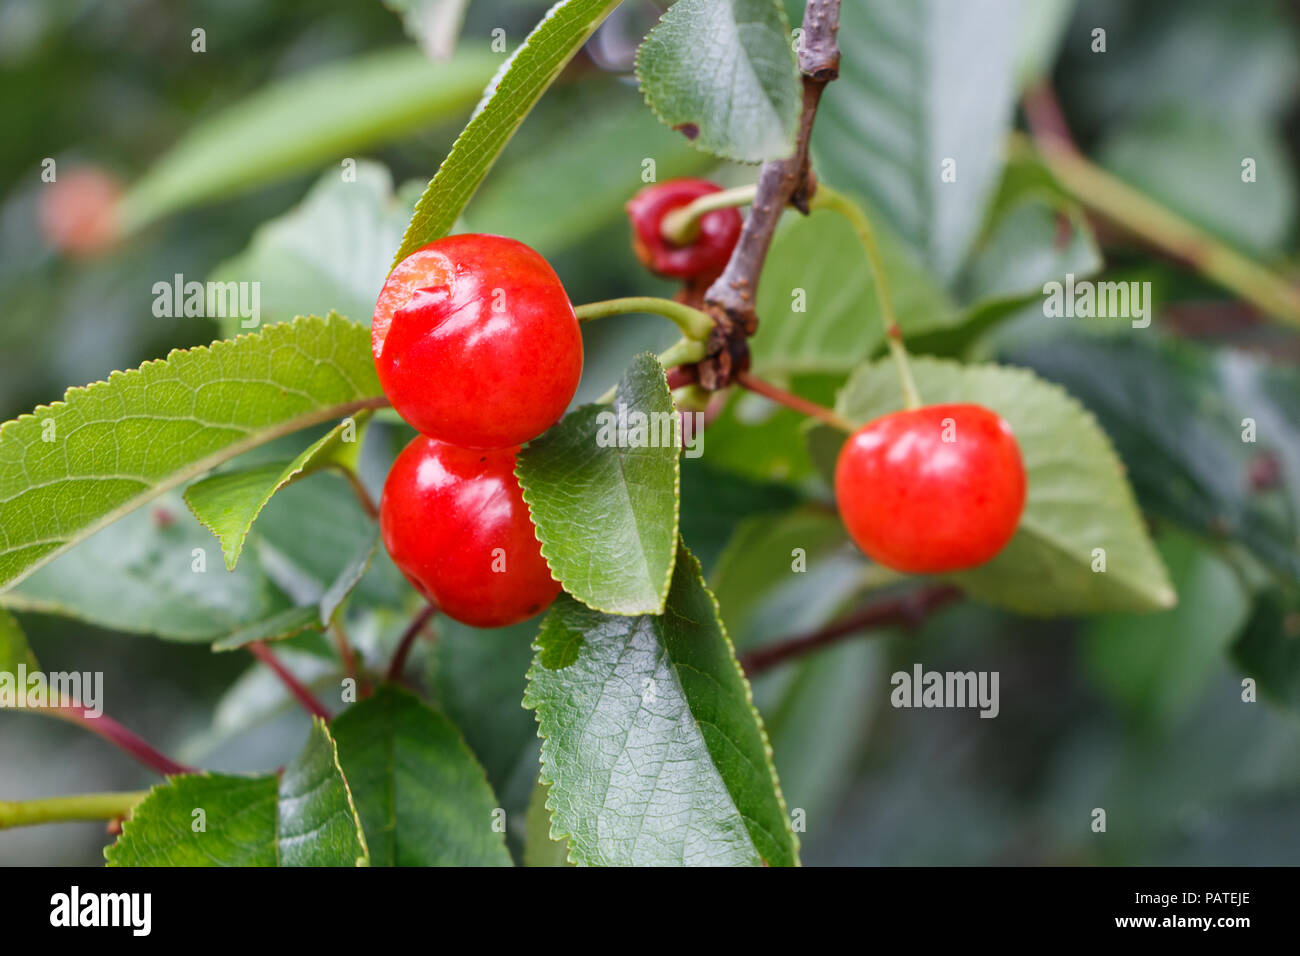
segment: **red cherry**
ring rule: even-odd
[[[1008,424],[992,410],[974,404],[949,404],[897,412],[878,418],[853,434],[841,450],[836,467],[835,490],[840,514],[852,538],[867,555],[883,565],[908,573],[941,573],[980,565],[995,556],[1014,535],[1026,501],[1026,476],[1019,448]]]
[[[387,478],[380,505],[380,529],[387,551],[413,586],[451,618],[479,628],[503,627],[536,615],[552,602],[560,590],[541,553],[535,530],[514,472],[516,449],[478,450],[459,448],[418,435],[398,456]]]
[[[677,179],[644,188],[625,205],[633,228],[633,245],[639,259],[651,271],[667,277],[687,280],[712,281],[722,273],[736,244],[742,228],[741,216],[735,208],[729,208],[708,212],[698,219],[699,234],[692,242],[678,246],[665,238],[661,230],[665,215],[675,209],[683,207],[702,196],[722,191],[716,184],[701,179]]]
[[[104,251],[117,238],[118,226],[116,219],[117,205],[123,189],[117,179],[97,167],[79,167],[60,175],[42,191],[39,207],[39,219],[42,232],[48,242],[57,249],[74,257],[86,258]]]
[[[538,253],[520,242],[499,236],[468,234],[443,238],[427,245],[403,260],[390,274],[378,298],[372,325],[372,347],[382,388],[398,413],[424,435],[467,448],[505,448],[520,445],[543,432],[563,415],[577,388],[583,367],[583,341],[571,303],[553,269]]]

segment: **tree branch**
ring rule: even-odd
[[[788,661],[839,642],[865,629],[886,626],[901,625],[910,629],[918,626],[933,613],[961,596],[960,590],[952,586],[938,585],[917,590],[869,604],[821,629],[777,641],[743,655],[740,660],[744,672],[751,677]]]
[[[839,26],[840,0],[807,0],[803,21],[798,63],[802,74],[802,103],[794,155],[786,159],[765,162],[760,170],[753,205],[725,270],[705,294],[705,308],[715,322],[706,357],[700,364],[700,381],[707,389],[719,389],[732,381],[735,372],[746,370],[750,361],[746,339],[755,333],[758,321],[754,305],[758,282],[776,227],[787,205],[793,204],[806,214],[808,198],[814,188],[809,169],[809,143],[816,111],[825,86],[837,77],[840,57],[836,34]]]

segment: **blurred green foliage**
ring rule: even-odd
[[[1043,321],[1030,268],[972,316],[971,335],[924,340],[935,352],[998,356],[1061,382],[1094,412],[1115,443],[1186,602],[1159,615],[1037,621],[964,602],[937,615],[916,635],[876,634],[756,681],[789,805],[808,811],[807,864],[1054,863],[1293,863],[1300,859],[1300,757],[1294,568],[1300,473],[1295,368],[1263,360],[1300,358],[1293,332],[1213,323],[1201,341],[1166,345],[1175,307],[1235,315],[1221,291],[1126,240],[1102,233],[1105,278],[1154,280],[1164,309],[1141,346],[1080,335],[1079,323]],[[102,165],[130,184],[194,127],[283,77],[408,43],[400,19],[379,2],[212,0],[3,0],[0,24],[0,416],[7,419],[117,370],[224,333],[210,320],[154,317],[152,285],[175,275],[262,280],[266,322],[332,306],[365,310],[417,196],[468,116],[468,110],[355,155],[383,206],[316,206],[346,154],[160,221],[95,261],[66,260],[47,247],[37,226],[41,160]],[[1225,240],[1281,269],[1300,267],[1295,209],[1300,166],[1300,11],[1293,2],[1079,0],[1054,47],[1048,22],[1029,62],[1046,62],[1079,143],[1105,165]],[[670,289],[642,273],[628,245],[621,204],[640,185],[643,159],[655,158],[659,177],[707,173],[726,184],[748,181],[751,169],[716,164],[655,123],[627,77],[636,40],[657,18],[655,4],[627,2],[531,114],[464,215],[469,228],[510,232],[549,256],[576,302]],[[705,461],[683,463],[682,533],[703,560],[740,647],[825,621],[865,585],[831,535],[798,585],[786,590],[738,547],[783,536],[791,521],[821,525],[828,492],[796,418],[749,395],[733,399],[708,434]],[[298,751],[308,723],[241,653],[219,654],[27,612],[21,622],[46,669],[104,670],[110,711],[164,749],[218,770],[268,769]],[[507,841],[518,860],[537,767],[536,724],[519,706],[533,624],[488,635],[441,623],[424,659],[425,683],[482,761],[511,822]],[[912,216],[916,181],[897,188],[851,153],[857,100],[848,85],[833,89],[815,146],[887,211],[885,224],[918,249],[938,250],[921,304],[959,302],[1027,254],[1010,236],[962,219],[958,234]],[[54,721],[0,714],[0,758],[5,800],[144,785],[150,777],[99,741]],[[999,670],[1003,711],[995,721],[960,711],[891,709],[887,675],[919,660],[930,670]],[[606,391],[636,351],[664,349],[676,333],[650,317],[607,320],[588,330],[583,402]],[[0,832],[0,863],[98,863],[107,838],[99,824]],[[469,5],[462,44],[482,53],[497,27],[516,46],[546,4],[485,0]],[[1242,416],[1273,417],[1282,484],[1255,494],[1249,457],[1229,439]],[[406,622],[399,612],[366,607],[349,625],[367,659],[381,660]],[[337,679],[324,644],[296,638],[281,654],[308,682]],[[408,432],[376,422],[362,469],[373,488]],[[828,403],[851,363],[819,363],[787,384]],[[1035,236],[1060,212],[1079,229],[1078,210],[1041,191],[1017,207]],[[1260,160],[1260,190],[1240,194],[1214,187],[1216,172],[1234,176],[1240,153]],[[1049,267],[1096,268],[1089,236],[1080,230]],[[1241,679],[1262,667],[1260,704],[1243,705]],[[393,596],[393,568],[382,564],[367,586]],[[980,185],[1001,199],[1014,192],[1009,177]],[[190,29],[206,29],[207,53],[191,52]],[[1107,833],[1089,829],[1096,807],[1107,809]],[[1096,28],[1106,29],[1107,52],[1092,52]],[[977,254],[958,275],[959,246]]]

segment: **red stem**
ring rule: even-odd
[[[747,372],[741,371],[734,376],[736,382],[743,387],[803,414],[843,431],[850,432],[854,431],[854,426],[836,412],[782,389]]]
[[[106,715],[92,716],[79,701],[74,700],[48,709],[50,714],[78,725],[108,741],[140,762],[164,776],[197,773],[195,769],[176,762],[159,752],[136,734]]]
[[[413,619],[402,637],[391,661],[387,674],[387,679],[391,682],[396,682],[401,679],[410,651],[416,639],[436,613],[437,607],[431,603],[425,605]]]
[[[327,722],[332,719],[330,714],[312,692],[288,670],[265,643],[261,641],[256,641],[247,645],[249,650],[261,662],[273,671],[291,693],[307,711]]]
[[[841,619],[815,631],[787,638],[749,652],[741,657],[741,664],[746,674],[753,676],[789,660],[831,645],[868,628],[890,625],[919,626],[931,613],[961,597],[960,589],[945,585],[922,589],[867,605]]]

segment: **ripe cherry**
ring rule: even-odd
[[[633,228],[633,245],[639,259],[649,270],[666,277],[710,282],[723,272],[742,229],[741,215],[733,208],[710,211],[699,218],[697,238],[686,244],[674,244],[663,235],[662,226],[665,215],[705,195],[722,191],[716,184],[701,179],[677,179],[644,188],[625,205]]]
[[[57,249],[72,256],[83,258],[100,253],[113,243],[118,234],[117,207],[122,191],[119,181],[98,167],[79,167],[60,174],[42,193],[39,208],[39,220],[42,232],[48,242]]]
[[[378,298],[372,324],[372,347],[381,386],[398,413],[422,434],[470,449],[515,447],[539,435],[562,416],[577,389],[583,366],[583,339],[570,301],[553,269],[538,253],[520,242],[500,236],[468,234],[442,238],[407,256],[390,274]]]
[[[514,471],[516,449],[476,450],[461,448],[418,436],[399,454],[387,478],[380,505],[380,529],[386,547],[394,562],[416,589],[451,618],[478,628],[501,627],[527,619],[545,609],[561,591],[544,558]]]
[[[881,564],[908,573],[941,573],[980,565],[995,556],[1014,535],[1026,501],[1026,476],[1019,448],[1008,424],[993,411],[975,404],[949,404],[896,412],[877,419],[853,433],[841,450],[836,467],[835,490],[840,514],[852,538],[866,554]]]

